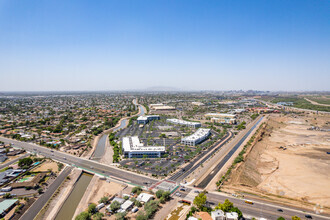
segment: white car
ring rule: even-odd
[[[179,197],[181,197],[181,194],[179,193],[174,194]]]

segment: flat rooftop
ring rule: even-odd
[[[165,147],[163,146],[144,146],[144,144],[140,142],[138,136],[131,136],[127,137],[124,137],[123,139],[122,146],[125,152],[146,152],[161,151],[165,151]]]
[[[236,116],[235,114],[231,114],[219,113],[208,113],[204,115],[207,117],[224,117],[231,118],[235,118]]]
[[[198,122],[193,122],[177,119],[173,118],[171,119],[167,119],[167,121],[172,123],[184,125],[199,125],[202,123]]]
[[[184,141],[194,141],[199,140],[199,139],[208,135],[211,129],[199,128],[195,133],[189,136],[182,139]]]

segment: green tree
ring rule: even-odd
[[[88,213],[92,214],[96,213],[96,204],[92,203],[88,206]]]
[[[105,203],[106,204],[108,202],[109,198],[110,197],[104,196],[99,200],[99,203]]]
[[[162,196],[165,200],[166,201],[170,200],[170,195],[172,194],[168,191],[164,191],[166,192],[163,192]]]
[[[95,213],[92,217],[93,219],[94,220],[102,220],[102,219],[104,216],[104,214],[100,212]]]
[[[84,211],[85,212],[83,212],[76,216],[75,220],[90,220],[90,214],[89,213]]]
[[[292,216],[292,220],[301,220],[301,218],[296,216]]]
[[[163,196],[164,190],[159,190],[156,192],[156,196],[158,199],[162,197]]]
[[[121,204],[117,201],[115,201],[111,203],[110,207],[111,211],[115,212],[116,211],[120,208]]]
[[[29,166],[33,163],[33,160],[29,157],[21,159],[20,159],[18,163],[19,168],[20,167]]]
[[[140,201],[136,200],[134,201],[134,205],[138,207],[142,207],[142,203]]]
[[[144,213],[146,212],[140,211],[139,211],[136,217],[136,220],[148,220],[148,218],[146,214]]]
[[[116,217],[116,220],[125,220],[126,218],[126,214],[128,213],[124,212],[119,212],[121,213],[117,213],[115,217]]]
[[[282,217],[278,217],[280,218],[277,218],[277,220],[284,220],[286,219]]]
[[[239,219],[243,217],[243,213],[236,207],[232,207],[234,208],[231,208],[230,212],[236,212],[238,215]]]
[[[57,163],[58,167],[58,171],[61,171],[63,169],[64,165],[61,163]]]
[[[223,204],[219,203],[218,206],[217,205],[215,209],[220,209],[225,212],[228,212],[234,207],[232,202],[230,202],[227,198]]]
[[[222,205],[220,202],[215,208],[215,209],[219,209],[225,212],[236,212],[238,214],[239,218],[243,217],[243,215],[241,211],[236,207],[235,208],[232,202],[230,202],[227,198]]]
[[[135,187],[131,189],[133,190],[130,192],[135,193],[139,195],[142,191],[142,188],[138,186]]]
[[[194,199],[193,203],[200,209],[202,209],[202,207],[206,204],[207,198],[206,194],[203,192],[202,192],[198,194]]]
[[[152,200],[148,202],[147,202],[144,207],[144,209],[148,218],[151,218],[153,215],[158,209],[159,205],[158,201]]]
[[[3,198],[7,199],[12,197],[10,193],[6,193],[3,197]]]
[[[159,199],[160,203],[164,204],[166,202],[164,198],[165,197],[162,197]]]

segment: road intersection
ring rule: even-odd
[[[99,175],[104,176],[113,180],[132,185],[136,185],[148,187],[156,184],[160,181],[151,177],[135,173],[112,166],[107,165],[91,160],[75,156],[67,153],[54,150],[31,143],[22,142],[15,140],[0,137],[0,141],[13,144],[16,147],[24,149],[32,154],[36,153],[55,160],[81,169]],[[304,218],[305,214],[309,214],[313,216],[314,219],[329,219],[330,215],[321,215],[312,213],[308,210],[286,207],[274,203],[262,201],[254,201],[254,205],[246,204],[244,199],[234,197],[223,193],[215,192],[210,192],[206,195],[208,196],[208,201],[215,204],[222,202],[226,199],[230,199],[244,214],[245,216],[262,217],[268,219],[277,219],[278,216],[286,217],[288,218],[295,215]],[[192,193],[198,188],[187,186],[185,192],[182,192],[182,197],[188,199],[193,200],[193,198],[189,198],[188,193],[191,197]],[[191,173],[191,169],[196,169],[196,165],[194,166],[187,167],[188,169],[182,172],[182,175],[176,176],[174,180],[182,180],[182,176],[186,176],[184,172]],[[248,135],[244,135],[242,139],[243,140],[238,142],[241,144]],[[261,121],[257,120],[255,125],[251,130]],[[217,143],[221,147],[223,143]],[[278,210],[282,210],[284,212],[279,212]],[[249,133],[250,130],[246,132]],[[219,163],[221,163],[222,159]]]

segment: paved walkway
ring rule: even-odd
[[[29,219],[34,219],[35,217],[40,211],[43,207],[48,201],[57,189],[69,174],[70,173],[72,168],[70,167],[66,167],[56,179],[50,186],[47,191],[40,196],[32,205],[21,217],[20,219],[22,220]]]

